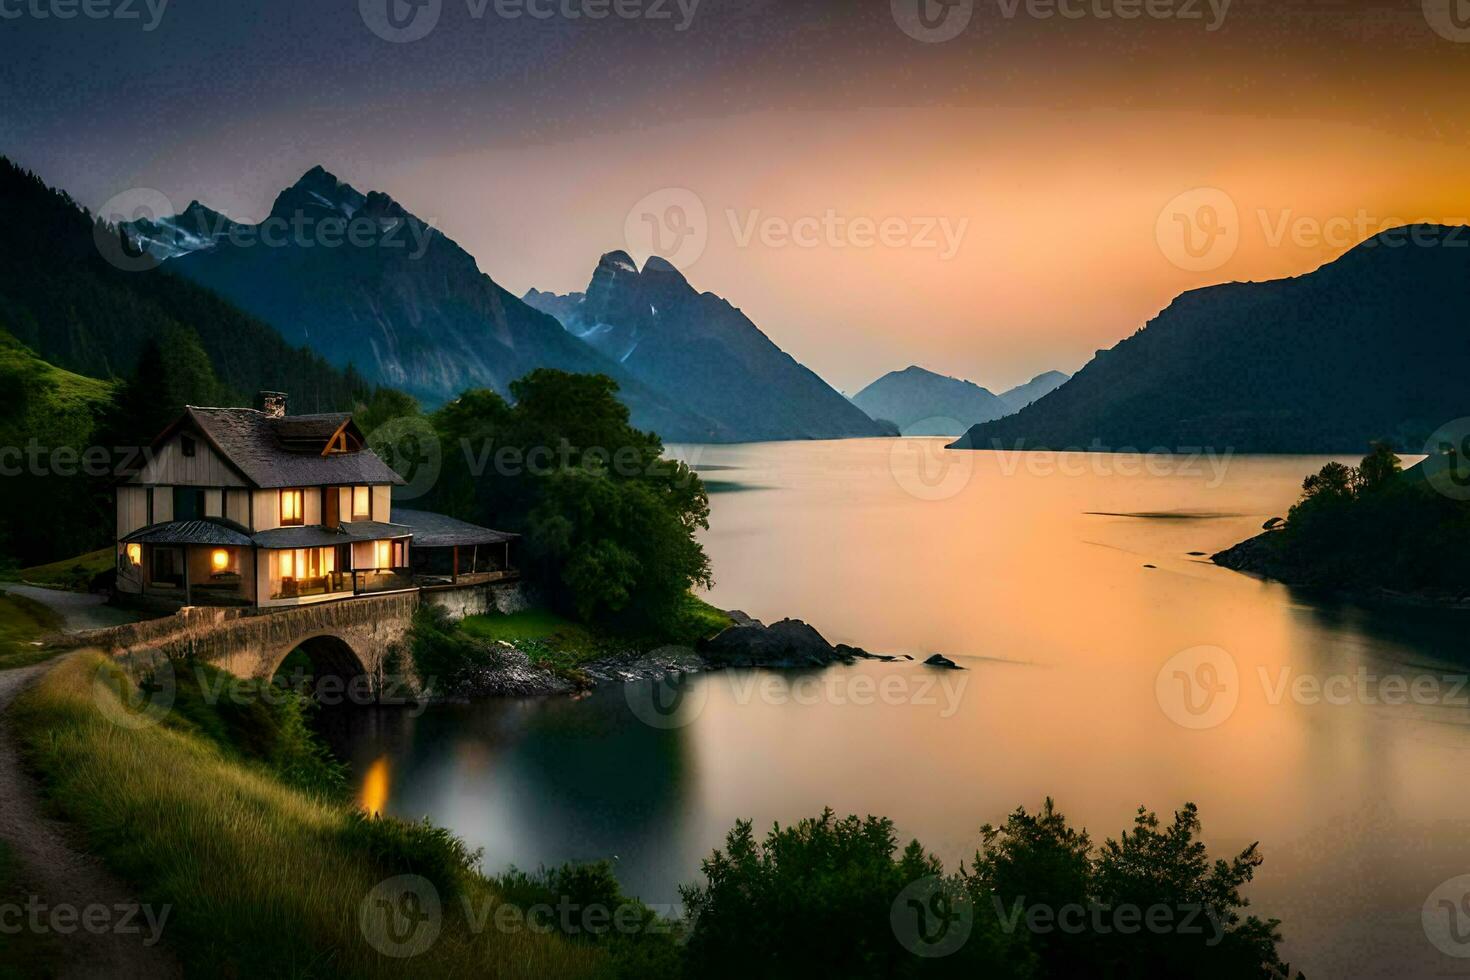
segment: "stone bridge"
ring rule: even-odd
[[[426,589],[374,596],[364,596],[285,608],[186,607],[166,617],[74,634],[69,638],[73,644],[96,647],[126,663],[150,663],[161,659],[191,659],[217,667],[242,678],[271,679],[289,654],[299,648],[311,658],[315,674],[352,678],[366,675],[377,690],[390,672],[413,673],[404,643],[415,611],[424,602],[442,607],[454,618],[496,610],[506,613],[525,606],[519,584],[500,584],[430,590]],[[400,651],[404,662],[392,667],[389,659]]]

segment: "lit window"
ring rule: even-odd
[[[371,518],[371,488],[364,486],[352,487],[352,515],[354,520],[365,520]]]
[[[391,568],[391,541],[380,541],[376,543],[376,568]]]
[[[223,549],[215,549],[211,555],[211,564],[213,571],[217,573],[226,571],[229,567],[230,563],[230,557],[228,552]]]
[[[141,566],[141,545],[137,543],[131,543],[126,546],[126,558],[130,566]]]
[[[280,521],[282,525],[301,525],[303,521],[303,493],[300,489],[280,490]]]
[[[288,551],[283,551],[280,555],[279,568],[280,566],[280,574],[284,577],[292,577],[294,573],[294,561],[292,552]]]

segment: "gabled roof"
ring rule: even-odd
[[[349,484],[403,484],[403,480],[371,450],[321,454],[331,437],[345,429],[351,436],[350,444],[363,445],[362,436],[347,413],[275,417],[251,408],[215,408],[187,406],[184,415],[155,440],[155,448],[189,422],[210,442],[213,448],[247,480],[261,489]]]
[[[412,531],[414,547],[446,547],[501,543],[520,537],[515,534],[485,528],[447,516],[431,512],[394,508],[393,515],[396,523],[406,525]]]

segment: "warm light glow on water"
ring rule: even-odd
[[[488,869],[617,856],[622,881],[649,902],[671,902],[738,818],[787,822],[822,810],[885,814],[953,866],[976,851],[979,825],[1048,796],[1098,840],[1124,830],[1140,803],[1164,813],[1194,800],[1213,856],[1228,856],[1259,840],[1266,862],[1248,891],[1255,913],[1284,919],[1285,957],[1309,976],[1417,976],[1450,971],[1420,925],[1425,898],[1444,880],[1470,872],[1470,708],[1463,680],[1467,616],[1406,607],[1375,611],[1317,600],[1216,567],[1189,552],[1211,553],[1256,533],[1268,517],[1283,514],[1321,458],[1184,459],[931,453],[932,440],[875,440],[701,448],[696,460],[708,477],[750,488],[714,496],[707,544],[717,577],[713,600],[767,620],[800,616],[837,641],[889,653],[946,653],[968,670],[948,673],[913,662],[866,663],[819,672],[736,671],[699,676],[674,721],[650,711],[649,685],[599,689],[592,697],[435,708],[419,718],[369,714],[354,749],[366,784],[382,758],[392,758],[396,785],[387,812],[446,823],[484,851]],[[1422,697],[1398,693],[1389,678],[1419,683]]]
[[[361,785],[358,796],[361,809],[371,815],[378,815],[384,811],[388,803],[390,779],[390,763],[387,756],[381,756],[371,763],[361,778]]]

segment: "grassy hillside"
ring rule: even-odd
[[[114,385],[55,367],[36,356],[3,329],[7,322],[0,314],[0,557],[0,563],[14,565],[93,550],[105,541],[112,509],[101,492],[106,479],[85,473],[80,453],[96,442],[96,435],[113,404]]]
[[[13,570],[0,567],[0,578],[8,578],[28,583],[75,591],[85,591],[96,575],[112,568],[115,562],[115,551],[111,546],[53,562]]]
[[[360,818],[352,808],[323,795],[293,788],[264,766],[243,758],[210,734],[221,722],[217,709],[174,710],[159,724],[136,727],[115,724],[106,714],[129,710],[119,692],[132,690],[117,668],[98,654],[80,653],[60,663],[14,704],[12,716],[27,759],[40,775],[50,802],[83,833],[87,846],[136,889],[143,901],[174,906],[164,939],[183,960],[188,975],[399,978],[405,976],[576,977],[594,975],[606,964],[600,952],[526,929],[507,931],[494,928],[499,888],[468,865],[472,860],[453,839],[424,825]],[[442,928],[435,943],[410,961],[379,953],[386,938],[361,925],[376,884],[400,874],[418,874],[433,883],[442,901]],[[465,910],[487,915],[485,928],[474,928]]]
[[[0,670],[24,666],[45,660],[55,655],[55,651],[42,649],[34,645],[42,636],[59,630],[62,625],[61,617],[48,607],[24,596],[0,593]]]

